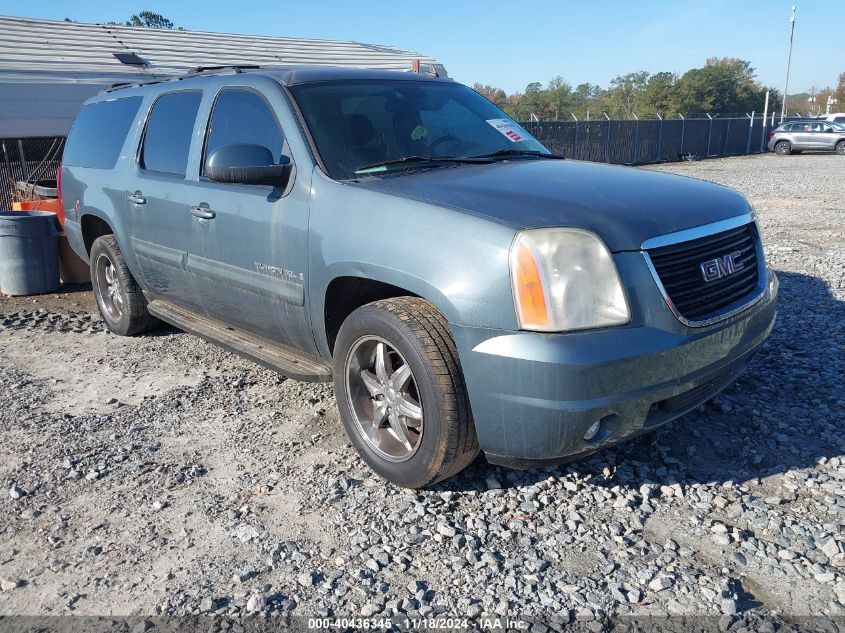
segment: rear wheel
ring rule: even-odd
[[[785,141],[780,141],[775,144],[774,150],[776,154],[781,155],[789,155],[791,152],[791,146],[789,142]]]
[[[101,315],[110,331],[120,335],[133,335],[145,332],[157,326],[159,321],[147,312],[147,304],[139,286],[129,271],[114,235],[105,235],[96,239],[91,247],[90,258],[90,269],[93,289]]]
[[[842,140],[837,143],[835,147],[835,152],[840,155],[845,155],[845,140]]]
[[[338,405],[347,434],[360,455],[377,474],[398,485],[411,488],[424,487],[452,476],[470,464],[479,452],[477,440],[456,349],[445,319],[431,303],[419,298],[402,297],[373,302],[354,311],[341,326],[334,349],[334,379]]]

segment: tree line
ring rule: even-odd
[[[708,58],[702,67],[691,69],[681,75],[670,72],[634,72],[615,77],[607,88],[587,82],[574,87],[558,75],[544,86],[539,82],[529,83],[523,92],[509,95],[503,90],[490,85],[474,84],[473,88],[518,120],[566,120],[574,116],[581,120],[609,117],[613,119],[650,118],[663,117],[721,115],[763,112],[766,90],[770,91],[769,110],[780,109],[781,95],[777,88],[764,86],[757,80],[750,62],[734,58]],[[829,88],[819,92],[815,103],[821,103],[821,98],[833,93],[845,110],[845,73],[842,73],[837,89]],[[805,114],[809,112],[806,102],[798,101],[799,111]],[[791,98],[788,103],[792,112],[796,109]]]

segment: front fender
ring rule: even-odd
[[[431,301],[444,315],[450,323],[480,327],[516,329],[516,322],[509,277],[508,256],[514,235],[514,229],[487,219],[459,211],[366,189],[353,184],[333,181],[315,168],[313,182],[309,234],[309,292],[312,299],[312,323],[318,345],[324,353],[328,350],[324,324],[326,291],[331,281],[339,277],[360,277],[393,285]]]

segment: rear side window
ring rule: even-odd
[[[838,116],[834,118],[834,122],[841,123],[845,123],[845,116]]]
[[[142,102],[142,97],[137,96],[98,102],[86,105],[81,109],[74,122],[68,137],[62,160],[65,165],[91,168],[110,169],[114,167],[124,143],[126,136]]]
[[[184,91],[164,94],[156,99],[148,119],[140,156],[141,169],[184,177],[186,170],[194,126],[202,95],[200,91]]]
[[[260,95],[250,90],[238,89],[224,89],[219,94],[215,102],[207,136],[205,158],[209,157],[216,150],[226,145],[243,143],[260,145],[268,148],[277,162],[282,154],[284,138],[282,131],[270,106]]]

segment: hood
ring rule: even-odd
[[[732,189],[696,179],[640,169],[569,160],[521,159],[480,165],[467,165],[414,172],[359,181],[357,186],[389,194],[462,210],[490,218],[519,229],[570,226],[590,230],[601,237],[611,251],[638,250],[645,239],[726,219],[749,212],[745,197]]]

